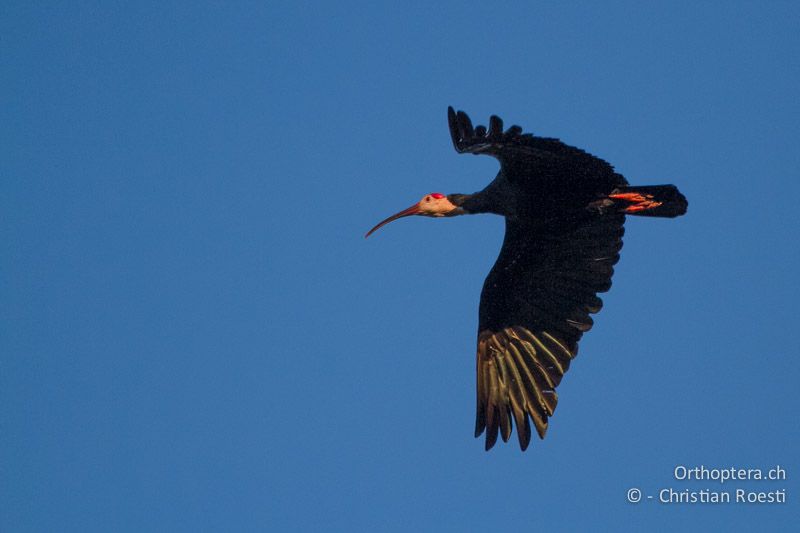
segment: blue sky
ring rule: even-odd
[[[5,531],[282,530],[476,531],[583,530],[605,526],[615,530],[780,530],[799,517],[798,384],[800,369],[796,324],[800,175],[800,7],[794,2],[678,2],[655,6],[639,2],[411,3],[229,3],[6,2],[0,10],[0,178],[0,529]],[[473,193],[495,176],[495,160],[455,154],[447,134],[446,105],[462,108],[483,124],[492,112],[535,133],[557,137],[607,159],[634,184],[676,183],[691,201],[688,216],[674,220],[630,219],[612,290],[559,390],[561,400],[547,437],[522,454],[514,441],[486,453],[473,437],[475,340],[479,291],[502,241],[503,221],[491,216],[396,221],[365,242],[363,235],[374,223],[432,191]],[[626,502],[631,486],[652,495],[662,488],[787,490],[786,505],[672,505]],[[672,479],[674,466],[785,467],[784,482],[694,483]]]

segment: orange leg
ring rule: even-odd
[[[631,202],[645,202],[648,198],[644,196],[639,193],[622,193],[618,194],[613,194],[609,195],[609,198],[625,200]],[[649,198],[652,198],[652,195],[648,195]]]
[[[639,193],[621,193],[619,194],[613,194],[609,195],[609,198],[627,201],[633,204],[627,207],[623,211],[626,213],[633,213],[657,207],[663,204],[660,202],[652,201],[653,195],[643,195]]]

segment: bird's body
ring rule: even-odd
[[[503,132],[502,120],[492,115],[488,130],[482,126],[473,127],[467,114],[448,109],[448,118],[453,144],[459,153],[488,154],[500,160],[500,173],[485,189],[474,194],[426,195],[419,203],[378,224],[370,233],[394,219],[414,214],[439,217],[491,212],[506,217],[505,239],[497,261],[485,280],[480,301],[477,358],[477,393],[476,438],[486,429],[486,450],[494,446],[499,432],[505,442],[509,439],[513,419],[523,451],[531,439],[530,421],[542,439],[557,402],[556,388],[577,352],[578,339],[594,324],[589,314],[599,312],[603,302],[596,295],[610,289],[614,263],[618,262],[626,214],[665,217],[682,216],[688,204],[673,185],[633,187],[605,161],[554,139],[535,137],[514,126]]]

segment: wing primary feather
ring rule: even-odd
[[[490,123],[488,135],[489,139],[495,139],[499,138],[502,134],[503,130],[503,122],[501,118],[493,114],[490,118]]]
[[[549,333],[545,331],[546,332],[542,332],[542,335],[561,349],[564,354],[570,359],[574,357],[574,353],[570,352],[561,342]]]
[[[491,394],[491,376],[488,369],[491,365],[490,361],[491,355],[489,352],[490,348],[488,342],[484,341],[485,350],[479,354],[477,375],[479,386],[480,395],[478,396],[479,410],[476,419],[475,438],[479,437],[490,424],[489,416],[493,416],[490,394]]]
[[[509,384],[510,378],[506,366],[505,356],[499,353],[494,359],[496,365],[498,369],[498,381],[500,393],[499,403],[501,436],[505,443],[509,440],[511,433],[511,415],[509,405]]]
[[[455,111],[452,106],[448,106],[448,123],[450,131],[451,137],[455,150],[460,153],[463,151],[461,145],[461,139],[460,139],[458,123],[457,119],[457,115]]]
[[[552,364],[554,369],[558,374],[558,382],[563,377],[565,370],[557,356],[537,337],[531,334],[530,336],[537,349],[537,353],[542,353],[546,357],[548,362]]]
[[[541,339],[528,331],[527,329],[518,326],[513,329],[521,339],[538,346],[543,346],[545,355],[555,358],[554,366],[559,370],[562,377],[568,369],[573,355],[558,341],[546,331],[541,332]]]
[[[518,362],[513,355],[509,353],[506,362],[507,371],[509,379],[507,384],[509,391],[509,397],[511,401],[511,406],[521,449],[524,451],[527,447],[530,441],[530,426],[528,422],[525,408],[526,406],[526,395],[524,389],[523,379],[517,366]]]
[[[512,125],[505,133],[505,137],[508,139],[512,139],[519,136],[522,132],[523,131],[521,127],[517,125]]]
[[[517,429],[519,442],[521,450],[525,451],[529,445],[531,438],[531,429],[529,419],[527,413],[523,412],[521,421],[517,420]]]
[[[499,425],[499,420],[500,414],[498,406],[499,400],[499,389],[496,368],[491,362],[487,362],[489,389],[489,401],[487,406],[486,437],[485,449],[488,450],[492,448],[497,441]]]
[[[544,438],[547,428],[547,422],[548,414],[552,414],[552,410],[546,400],[541,394],[536,382],[529,369],[529,363],[515,343],[509,344],[509,352],[518,360],[518,366],[522,380],[522,389],[525,394],[526,403],[528,412],[540,438]]]
[[[486,426],[486,412],[487,398],[484,373],[482,370],[482,358],[479,354],[476,375],[477,373],[477,398],[475,430],[475,438],[479,437],[483,432]]]
[[[541,409],[543,416],[552,415],[556,407],[550,405],[542,394],[542,390],[547,387],[542,387],[541,378],[537,379],[537,373],[535,369],[539,367],[535,357],[531,355],[532,345],[519,340],[513,341],[508,345],[509,349],[520,363],[520,368],[524,371],[524,375],[527,381],[526,388],[529,391],[531,411]]]
[[[462,111],[458,111],[458,121],[460,128],[462,140],[468,141],[474,137],[474,132],[471,120],[467,114]]]

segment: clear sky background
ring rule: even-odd
[[[798,288],[800,215],[800,6],[795,2],[672,2],[660,4],[633,2],[376,2],[276,3],[4,2],[0,10],[0,525],[2,531],[219,530],[527,531],[590,530],[784,530],[800,516]],[[484,453],[482,440],[473,440],[477,311],[480,289],[501,245],[503,220],[490,216],[396,221],[365,242],[363,235],[373,224],[433,191],[469,193],[481,189],[497,172],[495,160],[455,154],[446,127],[446,105],[466,110],[480,124],[494,113],[539,135],[554,136],[601,156],[636,184],[677,183],[690,201],[689,215],[676,220],[630,219],[612,290],[559,390],[561,400],[547,437],[522,454],[514,441]],[[626,502],[631,486],[655,496],[661,488],[787,490],[786,505],[670,505]],[[693,483],[672,479],[673,467],[785,467],[784,482]]]

